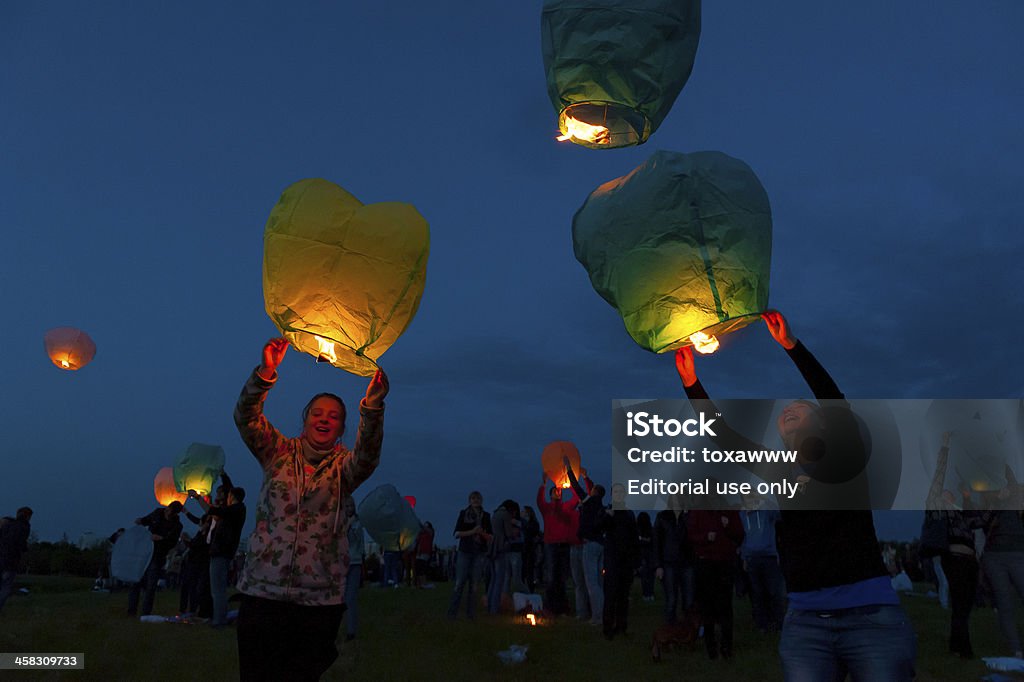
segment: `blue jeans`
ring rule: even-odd
[[[583,545],[570,545],[570,568],[575,590],[575,614],[577,619],[584,620],[589,620],[591,615],[591,611],[585,578],[583,551]]]
[[[677,605],[684,616],[692,607],[695,597],[695,575],[693,567],[682,563],[666,563],[663,567],[663,573],[662,582],[665,594],[664,618],[666,623],[677,623]]]
[[[209,563],[210,586],[213,609],[212,625],[226,625],[228,574],[230,559],[225,557],[212,557]]]
[[[347,607],[346,611],[347,615],[347,634],[350,638],[356,635],[358,620],[358,592],[361,586],[362,578],[362,565],[358,563],[354,564],[350,563],[346,577],[346,584],[344,598],[344,602]]]
[[[545,600],[545,607],[556,615],[563,615],[569,612],[568,600],[565,588],[565,584],[570,564],[570,550],[569,545],[562,543],[544,545],[546,555],[544,564],[546,589]]]
[[[13,590],[15,575],[16,575],[14,571],[4,571],[0,573],[0,611],[3,607]]]
[[[750,595],[754,621],[757,628],[763,631],[777,631],[781,628],[785,612],[785,585],[777,556],[753,556],[746,560],[746,571],[750,580]]]
[[[481,553],[460,551],[457,553],[456,578],[453,593],[448,612],[450,618],[456,618],[463,591],[468,582],[468,589],[466,613],[471,620],[475,617],[476,602],[474,592],[474,588],[479,569],[485,557]]]
[[[986,550],[982,557],[982,566],[990,583],[1001,630],[1009,649],[1009,655],[1022,650],[1021,641],[1017,630],[1015,614],[1015,603],[1018,598],[1024,598],[1024,552],[1016,551],[996,551]]]
[[[397,551],[386,551],[383,556],[384,562],[384,570],[382,576],[382,586],[393,585],[399,585],[402,581],[402,553]]]
[[[939,556],[932,557],[933,568],[936,576],[940,605],[944,608],[949,608],[949,584],[941,562],[943,557]]]
[[[510,580],[510,586],[509,588],[512,593],[519,592],[528,592],[523,579],[523,553],[519,551],[510,551],[506,553],[507,572]]]
[[[508,565],[505,552],[499,552],[492,559],[492,569],[490,582],[488,586],[487,598],[488,612],[492,614],[500,613],[501,597],[508,582]]]
[[[836,611],[824,616],[817,612],[791,610],[786,614],[779,649],[785,682],[841,682],[849,672],[853,682],[910,682],[914,679],[917,639],[910,622],[902,608],[894,605],[876,605]]]
[[[151,560],[141,580],[133,585],[129,593],[128,614],[136,616],[140,594],[144,590],[142,601],[142,615],[151,615],[158,583],[160,577],[163,560],[161,557],[158,564],[156,560]]]
[[[604,547],[600,542],[586,541],[582,547],[584,576],[591,612],[591,622],[595,624],[601,624],[604,611],[604,597],[602,571],[603,565]]]

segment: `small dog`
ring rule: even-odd
[[[701,623],[700,618],[696,611],[692,609],[685,614],[683,621],[672,624],[662,624],[653,634],[651,648],[653,662],[659,662],[663,652],[673,648],[680,649],[685,645],[692,651],[697,647]]]

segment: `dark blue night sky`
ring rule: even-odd
[[[634,168],[656,150],[720,150],[750,163],[768,191],[775,221],[771,298],[849,396],[861,398],[1020,397],[1024,392],[1020,354],[1024,195],[1024,61],[1020,46],[1024,5],[1014,0],[976,4],[942,1],[824,3],[807,0],[784,3],[712,2],[704,6],[702,36],[693,75],[664,124],[644,147],[598,152],[556,142],[556,117],[546,93],[540,50],[540,3],[264,3],[8,3],[0,12],[0,235],[3,462],[0,514],[30,504],[40,538],[108,533],[153,508],[152,477],[193,441],[224,445],[230,473],[255,496],[261,473],[236,433],[230,414],[240,388],[275,330],[263,309],[261,270],[263,224],[283,188],[301,178],[323,176],[365,201],[412,202],[431,224],[432,244],[426,291],[416,320],[381,361],[391,379],[382,465],[358,495],[386,481],[419,499],[418,513],[446,534],[469,489],[482,489],[488,509],[508,496],[532,505],[545,443],[562,438],[576,442],[595,481],[610,475],[609,410],[613,398],[668,398],[682,395],[671,357],[650,355],[630,341],[616,313],[595,294],[572,252],[570,218],[593,188]],[[805,391],[796,371],[760,324],[726,339],[722,352],[698,365],[703,381],[717,397],[791,396]],[[267,406],[268,417],[285,433],[298,433],[300,408],[312,393],[332,389],[354,405],[367,383],[291,351]],[[74,374],[53,368],[42,350],[43,332],[62,324],[85,328],[100,348],[94,363]],[[881,537],[906,537],[917,532],[918,517],[880,516]]]

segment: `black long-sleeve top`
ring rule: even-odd
[[[208,513],[217,519],[212,535],[209,551],[211,558],[233,558],[240,542],[240,537],[246,516],[246,509],[244,503],[236,503],[228,506],[211,506]]]
[[[630,565],[637,565],[639,558],[639,540],[635,515],[633,511],[625,509],[611,511],[603,510],[599,525],[604,537],[604,544],[606,561],[610,556],[619,561],[623,561]]]
[[[853,583],[888,575],[881,556],[871,512],[868,508],[833,510],[830,485],[820,485],[844,480],[855,493],[858,485],[863,487],[864,499],[849,501],[866,503],[866,477],[863,473],[867,455],[857,424],[841,391],[819,362],[799,341],[788,354],[821,404],[821,416],[824,421],[825,455],[816,461],[805,462],[812,477],[800,502],[806,510],[787,509],[786,500],[780,499],[781,520],[777,525],[777,543],[781,566],[788,590],[792,592],[805,592]],[[763,450],[768,448],[735,432],[722,419],[716,422],[716,444],[723,448]],[[755,464],[751,471],[769,480],[794,473],[785,465],[773,465],[769,472]],[[690,400],[711,403],[699,381],[685,390]],[[801,461],[813,458],[821,453],[815,448],[805,451],[801,447]]]
[[[167,555],[177,544],[183,529],[181,522],[175,515],[168,519],[164,507],[159,507],[141,519],[142,525],[148,528],[152,534],[160,536],[162,540],[154,540],[154,556],[161,565]]]
[[[577,496],[582,501],[579,506],[579,525],[578,536],[581,540],[601,543],[605,542],[602,527],[604,513],[603,496],[599,497],[588,493],[576,478],[570,467],[567,472],[570,484]],[[593,486],[589,486],[593,491]]]
[[[672,510],[667,509],[661,511],[656,515],[652,533],[653,560],[655,568],[663,568],[668,564],[692,564],[695,559],[695,555],[688,539],[687,513],[682,511],[678,515]]]

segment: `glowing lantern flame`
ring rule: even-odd
[[[531,613],[526,615],[526,617],[531,626],[536,626],[537,624],[536,620],[536,616]]]
[[[596,126],[577,120],[568,114],[565,118],[565,124],[566,130],[564,134],[557,137],[557,141],[567,141],[573,138],[597,144],[608,144],[610,141],[610,132],[608,128],[603,126]]]
[[[319,336],[315,336],[318,344],[318,351],[320,355],[317,361],[324,360],[333,364],[333,363],[337,362],[337,357],[334,342],[326,340]]]
[[[709,335],[700,331],[690,335],[689,339],[693,345],[696,351],[702,354],[713,354],[720,346],[718,339],[713,335]]]
[[[62,367],[66,368],[70,368],[70,363],[65,359],[61,359],[60,362]]]
[[[561,487],[564,489],[567,489],[571,487],[571,484],[570,484],[567,479],[562,485]]]

